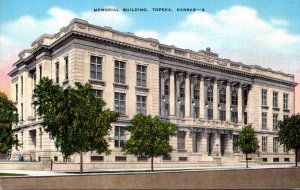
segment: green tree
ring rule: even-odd
[[[144,157],[151,158],[151,171],[153,171],[153,157],[166,156],[174,149],[169,144],[169,137],[176,135],[176,126],[168,122],[163,122],[157,117],[146,116],[139,114],[134,116],[134,117],[131,121],[131,125],[127,129],[131,134],[130,140],[126,141],[122,149],[126,154],[131,154],[136,156],[140,156]]]
[[[108,142],[108,138],[111,128],[111,122],[116,121],[118,114],[103,107],[107,104],[100,98],[96,98],[90,85],[88,84],[83,85],[77,82],[73,88],[69,86],[65,88],[53,84],[53,81],[47,78],[43,78],[37,86],[34,92],[33,99],[34,97],[34,104],[38,107],[37,111],[39,115],[43,116],[43,126],[45,127],[45,131],[51,133],[53,139],[55,139],[55,144],[66,158],[67,157],[75,153],[80,154],[80,174],[83,170],[83,161],[82,154],[89,151],[95,151],[98,153],[110,153]]]
[[[300,115],[298,114],[296,115],[292,115],[292,116],[287,118],[282,121],[279,121],[278,125],[279,129],[279,140],[280,144],[282,144],[289,150],[294,149],[295,151],[295,166],[297,166],[297,160],[298,152],[300,148]]]
[[[255,133],[252,127],[250,125],[248,126],[244,126],[239,134],[237,141],[240,150],[244,155],[245,153],[246,159],[246,166],[248,169],[248,154],[256,153],[258,147],[259,147],[257,138]]]
[[[18,140],[14,137],[14,133],[19,129],[13,129],[11,125],[19,123],[18,122],[18,118],[17,109],[12,101],[8,99],[6,95],[4,93],[0,92],[0,153],[5,153],[5,154],[11,150],[14,145],[18,146]]]

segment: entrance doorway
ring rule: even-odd
[[[212,148],[213,144],[212,146],[213,140],[213,134],[212,133],[208,133],[208,137],[207,140],[208,140],[207,144],[208,152],[208,156],[211,156],[212,150]]]

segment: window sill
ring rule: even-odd
[[[269,109],[269,107],[265,105],[262,105],[261,108],[264,109]]]
[[[106,84],[106,82],[102,80],[94,79],[90,79],[88,80],[90,84],[100,85],[105,86]]]
[[[63,85],[65,85],[69,84],[69,80],[67,79],[63,81]]]
[[[265,130],[265,131],[270,129],[268,128],[261,128],[261,130]]]
[[[137,86],[134,88],[138,91],[147,92],[149,92],[149,88],[141,86]]]
[[[273,111],[279,111],[280,109],[281,108],[275,107],[273,107]]]
[[[187,152],[187,150],[185,149],[178,149],[178,152]]]
[[[119,83],[113,83],[113,85],[115,88],[128,89],[128,85],[127,84]]]
[[[291,111],[288,109],[283,109],[283,112],[285,112],[289,113]]]

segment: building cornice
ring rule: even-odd
[[[277,72],[270,69],[266,69],[256,65],[253,66],[235,62],[227,59],[220,59],[216,53],[210,52],[210,49],[195,52],[191,50],[181,49],[174,46],[170,46],[162,44],[157,40],[149,38],[144,38],[138,37],[131,33],[124,33],[115,31],[108,27],[101,27],[89,24],[88,22],[76,19],[71,21],[67,27],[62,28],[60,32],[54,35],[43,35],[34,42],[32,44],[32,48],[28,50],[22,50],[20,58],[13,66],[19,67],[23,64],[28,64],[29,60],[35,59],[37,52],[44,51],[52,52],[56,48],[75,38],[78,39],[89,39],[92,41],[100,41],[104,43],[127,48],[144,53],[155,55],[163,59],[170,59],[177,60],[199,65],[205,67],[219,70],[241,75],[252,78],[260,78],[295,86],[297,85],[294,81],[294,76],[290,74],[286,74],[281,72]],[[87,32],[92,28],[100,31],[109,32],[113,35],[110,37],[106,37],[99,35],[94,35]],[[127,37],[136,40],[140,40],[140,42],[148,43],[148,47],[130,42],[119,40],[123,37]],[[55,40],[47,45],[43,44],[48,39]],[[14,69],[8,74],[12,76],[16,73],[16,69]],[[276,75],[275,77],[269,76],[265,74],[267,72],[271,75]],[[114,39],[114,35],[120,35]],[[28,56],[25,56],[26,52]]]

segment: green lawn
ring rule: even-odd
[[[24,176],[27,174],[23,174],[9,173],[0,173],[0,176]]]

